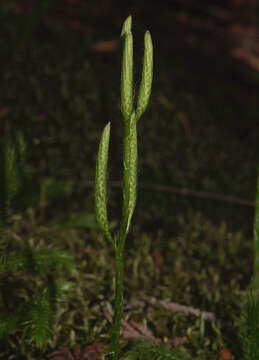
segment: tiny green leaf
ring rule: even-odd
[[[125,36],[124,48],[123,55],[122,65],[121,80],[121,108],[123,116],[126,122],[130,120],[131,115],[133,106],[133,97],[132,93],[133,79],[133,40],[132,33],[128,32]]]
[[[107,168],[108,154],[110,134],[110,122],[105,127],[103,131],[99,147],[97,158],[96,170],[95,187],[95,206],[96,218],[98,223],[105,235],[108,240],[114,245],[112,238],[110,234],[108,220],[107,216],[106,195],[106,182]]]
[[[153,50],[152,39],[150,34],[149,31],[146,31],[144,41],[144,54],[143,67],[142,76],[139,93],[138,99],[138,103],[136,113],[137,122],[141,116],[146,109],[148,104],[151,92],[152,85],[153,69]]]
[[[132,17],[130,16],[129,15],[125,21],[124,21],[121,33],[121,37],[129,33],[130,31],[131,33]]]

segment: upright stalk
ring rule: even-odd
[[[144,41],[145,45],[142,76],[138,98],[137,109],[133,109],[133,39],[131,31],[131,15],[124,22],[121,34],[124,41],[124,46],[121,77],[121,108],[124,121],[124,137],[123,160],[123,204],[121,226],[117,242],[113,239],[110,233],[107,214],[106,193],[106,179],[109,143],[110,131],[110,122],[105,127],[101,139],[98,152],[96,168],[95,193],[95,200],[96,218],[106,238],[112,245],[115,252],[115,306],[112,329],[112,339],[113,359],[118,360],[119,356],[119,342],[123,300],[124,267],[124,263],[123,259],[125,243],[131,220],[135,208],[137,188],[137,122],[145,110],[148,104],[151,92],[153,67],[153,50],[151,37],[149,31],[146,32]]]
[[[119,238],[116,248],[115,253],[116,283],[115,284],[116,288],[115,303],[115,311],[113,323],[112,339],[114,352],[114,359],[117,360],[118,356],[120,329],[123,301],[124,264],[123,260],[125,243],[132,215],[134,210],[136,199],[136,186],[137,178],[136,174],[137,170],[137,135],[136,128],[135,113],[133,113],[129,122],[125,122],[124,132],[124,154],[123,159],[124,169],[123,192],[123,213]]]
[[[117,360],[119,355],[119,345],[120,329],[122,313],[123,299],[123,293],[124,273],[123,256],[123,252],[122,252],[118,250],[115,253],[115,270],[116,274],[115,283],[115,308],[112,327],[112,338],[113,360]]]

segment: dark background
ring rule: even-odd
[[[125,318],[146,324],[160,340],[190,335],[183,350],[199,359],[223,359],[224,349],[239,357],[240,346],[236,339],[239,328],[243,292],[250,284],[253,265],[253,231],[254,209],[259,153],[258,141],[259,67],[259,5],[256,0],[209,1],[189,0],[170,1],[66,0],[25,1],[7,0],[0,2],[0,119],[1,145],[6,150],[10,144],[19,155],[15,170],[13,194],[4,192],[7,182],[0,181],[0,210],[7,215],[7,249],[18,252],[42,245],[66,250],[75,260],[79,275],[73,282],[75,287],[58,316],[58,324],[46,353],[62,346],[82,348],[87,344],[103,342],[109,346],[102,353],[110,353],[110,325],[105,319],[103,309],[113,304],[113,254],[99,230],[94,217],[93,185],[97,150],[102,130],[107,122],[111,121],[111,139],[108,169],[109,176],[108,207],[112,230],[115,235],[121,218],[121,197],[123,124],[120,108],[121,27],[127,16],[132,14],[134,42],[134,92],[137,99],[142,65],[144,32],[148,29],[152,36],[154,48],[154,77],[150,105],[138,124],[139,159],[138,164],[138,200],[126,246],[125,273],[125,298],[128,303],[136,297],[163,299],[214,312],[218,323],[206,326],[205,334],[201,335],[203,320],[177,313],[169,314],[167,310],[146,303],[145,308],[130,306]],[[11,310],[42,288],[43,276],[37,275],[33,283],[31,275],[18,273],[10,297],[8,285],[1,285]],[[22,330],[9,337],[0,358],[47,358],[26,342],[27,334]],[[18,143],[19,136],[23,136],[26,149],[24,162]],[[0,169],[3,175],[4,165],[0,161]],[[8,209],[4,206],[9,195]]]
[[[77,0],[11,1],[1,3],[1,28],[0,39],[2,52],[1,63],[3,79],[0,92],[1,128],[8,133],[20,127],[25,132],[28,145],[28,161],[34,172],[36,192],[45,178],[50,177],[60,181],[72,181],[76,193],[88,192],[94,177],[95,159],[100,133],[104,125],[111,120],[113,128],[110,167],[110,180],[118,182],[121,178],[121,147],[122,125],[120,119],[119,91],[121,53],[119,36],[122,23],[130,13],[133,18],[135,70],[135,94],[138,87],[143,55],[143,34],[146,29],[151,30],[154,46],[154,80],[151,104],[139,127],[140,158],[139,165],[139,187],[147,190],[139,191],[140,213],[146,213],[145,208],[157,215],[152,218],[156,229],[169,215],[168,224],[174,221],[168,213],[168,208],[181,205],[194,207],[211,215],[233,218],[232,210],[237,212],[236,217],[250,219],[248,230],[253,217],[252,202],[255,195],[256,167],[258,160],[258,89],[259,85],[258,30],[258,5],[255,0],[247,1],[119,1],[113,0],[87,1]],[[242,198],[247,206],[227,204],[228,210],[222,211],[220,203],[215,200],[199,200],[215,195]],[[154,186],[171,186],[171,189],[155,189]],[[115,205],[118,201],[115,195],[110,199]],[[153,209],[161,206],[163,215]]]

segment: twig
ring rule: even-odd
[[[161,192],[174,193],[185,196],[189,196],[219,201],[227,202],[240,205],[251,207],[255,207],[255,202],[251,200],[240,198],[234,196],[213,194],[209,192],[203,191],[192,190],[187,188],[177,188],[179,187],[160,185],[139,183],[138,186],[143,189]],[[93,181],[72,181],[72,185],[83,187],[93,187]],[[109,184],[111,187],[118,188],[122,187],[122,182],[118,181],[110,181]]]
[[[213,321],[217,318],[213,312],[201,311],[200,309],[189,306],[187,306],[172,302],[169,302],[165,300],[149,299],[143,300],[138,298],[134,298],[132,304],[126,304],[126,308],[128,309],[134,306],[137,306],[142,308],[146,306],[147,303],[153,306],[157,304],[159,304],[165,308],[167,310],[178,312],[182,312],[186,314],[190,314],[194,315],[198,317],[202,317],[206,320]]]
[[[211,321],[215,321],[216,318],[214,313],[205,311],[202,311],[199,309],[188,306],[186,306],[171,302],[168,302],[164,300],[160,300],[159,302],[160,306],[161,304],[165,309],[177,312],[182,312],[186,314],[190,314],[194,315],[198,317],[202,317],[207,320]]]
[[[157,338],[153,336],[152,332],[143,326],[131,320],[129,324],[126,320],[122,320],[121,323],[121,328],[123,337],[127,339],[142,339],[151,340],[155,342],[160,342],[160,339]],[[103,313],[106,319],[111,323],[112,323],[112,315],[105,309],[103,309]]]
[[[128,324],[128,322],[122,319],[121,324],[122,334],[123,338],[128,339],[148,340],[156,343],[160,343],[161,339],[154,336],[152,332],[144,326],[132,320],[130,320]],[[168,343],[169,343],[174,346],[177,346],[183,344],[187,341],[187,337],[185,336],[183,337],[179,337],[172,339],[168,339]],[[111,323],[112,323],[112,317],[110,313],[105,309],[103,309],[103,312],[106,319]]]
[[[138,331],[139,333],[140,334],[146,338],[151,340],[155,342],[160,342],[160,339],[156,338],[151,331],[141,324],[138,323],[132,320],[130,320],[130,325]]]

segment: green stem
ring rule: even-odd
[[[115,263],[116,275],[115,282],[116,280],[115,288],[116,286],[115,293],[115,309],[113,321],[112,334],[113,360],[118,360],[119,356],[119,347],[120,329],[122,313],[123,297],[123,288],[124,276],[123,255],[123,251],[122,253],[118,247],[115,252]]]
[[[123,298],[124,267],[123,261],[124,247],[127,233],[128,213],[128,206],[130,191],[129,171],[130,169],[130,121],[125,122],[124,133],[124,147],[123,162],[124,166],[123,199],[123,213],[120,232],[118,242],[116,245],[115,254],[115,271],[116,275],[115,280],[115,309],[113,321],[112,334],[113,360],[118,360],[119,352],[119,347],[120,327],[122,314]]]
[[[137,174],[137,161],[138,157],[137,144],[137,130],[136,125],[138,120],[147,107],[150,95],[152,82],[153,62],[153,48],[150,33],[146,31],[145,38],[145,48],[143,70],[138,102],[137,113],[133,110],[132,92],[133,60],[133,40],[131,32],[131,16],[129,16],[124,23],[121,35],[125,38],[121,78],[121,107],[124,120],[124,138],[123,161],[123,200],[122,219],[118,241],[114,242],[110,236],[106,210],[106,194],[105,179],[108,152],[109,132],[109,128],[105,131],[101,141],[100,149],[98,155],[96,178],[96,209],[97,217],[102,228],[107,237],[111,242],[115,251],[115,308],[113,320],[112,333],[113,360],[118,360],[119,356],[119,349],[120,327],[122,314],[123,296],[124,269],[123,258],[125,244],[136,202]]]

